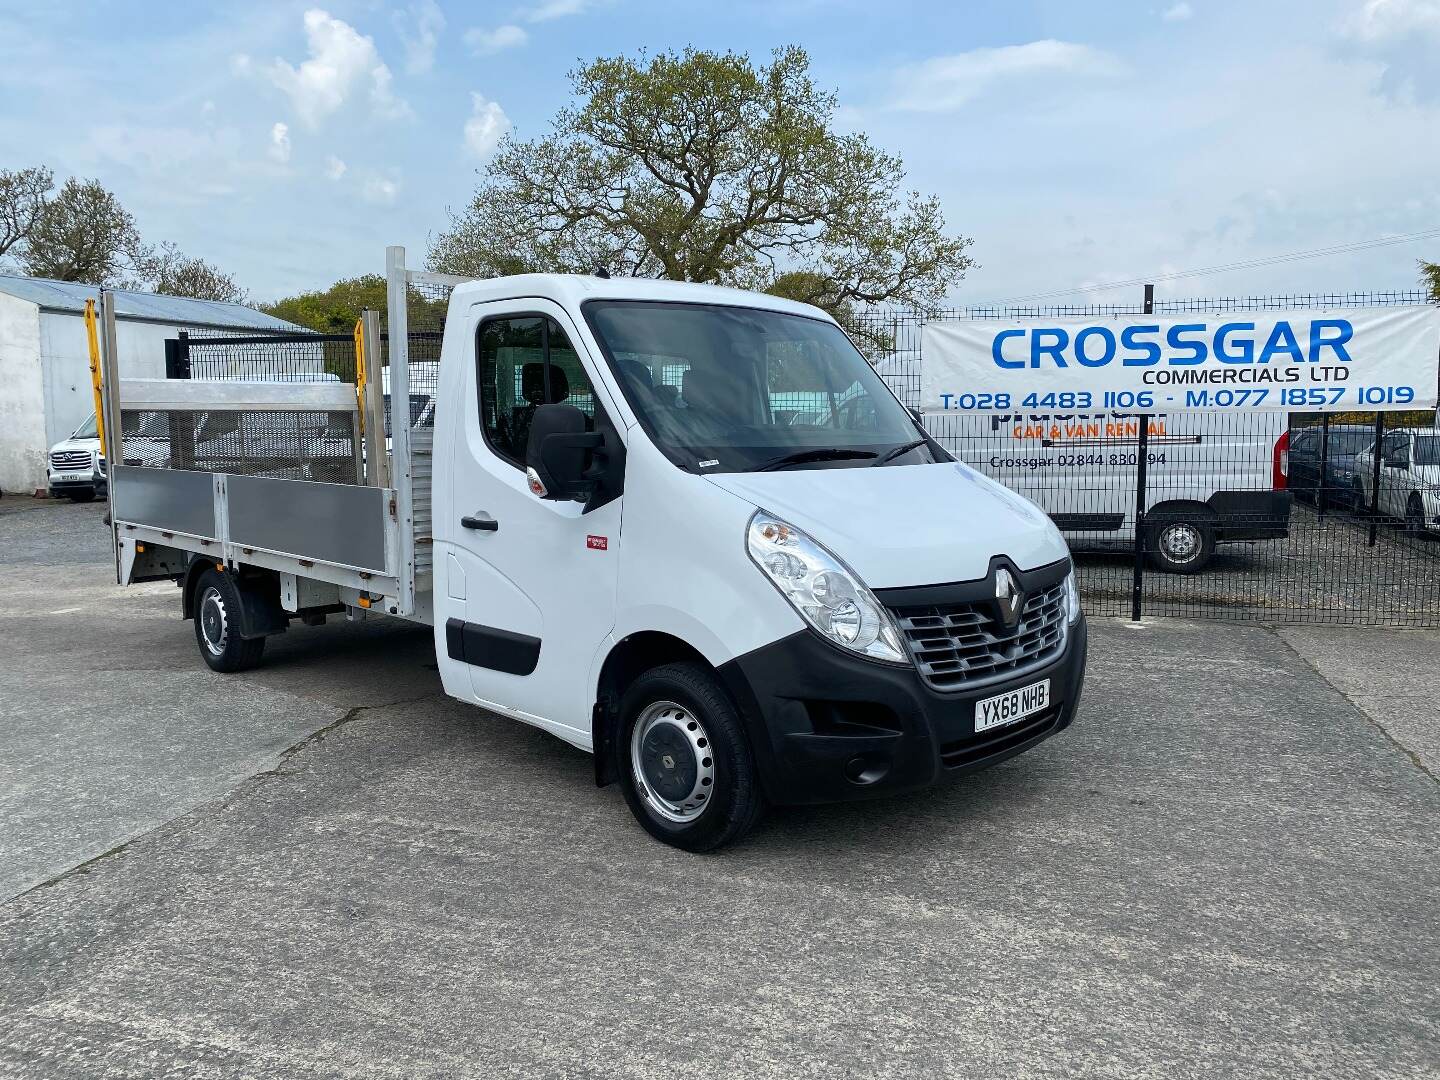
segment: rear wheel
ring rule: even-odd
[[[656,840],[697,853],[714,850],[739,840],[759,821],[764,806],[751,750],[736,708],[715,676],[697,664],[673,664],[650,670],[638,678],[622,698],[617,758],[622,764],[624,797],[637,820]]]
[[[238,620],[241,600],[238,588],[228,576],[211,569],[203,573],[197,585],[194,623],[197,642],[203,659],[212,670],[227,673],[238,672],[258,665],[264,650],[264,637],[241,639]]]
[[[1206,567],[1213,556],[1215,545],[1214,529],[1210,521],[1198,512],[1191,513],[1171,511],[1154,514],[1147,526],[1147,547],[1152,563],[1164,572],[1187,574],[1198,573]]]

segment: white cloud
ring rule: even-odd
[[[342,178],[347,170],[347,165],[343,160],[332,154],[328,155],[324,167],[324,174],[330,181],[337,181]]]
[[[288,163],[291,156],[292,148],[288,125],[282,122],[276,122],[272,127],[270,135],[270,145],[268,151],[269,156],[274,160],[282,164]]]
[[[472,113],[464,127],[464,146],[467,152],[478,158],[485,158],[492,154],[503,137],[509,132],[511,125],[510,120],[498,103],[487,99],[481,94],[472,92]]]
[[[591,6],[592,0],[545,0],[547,1],[525,11],[524,18],[533,23],[582,14]]]
[[[463,39],[468,48],[477,55],[490,55],[506,49],[524,45],[528,39],[528,34],[522,27],[508,23],[493,30],[476,27],[468,30],[463,34]]]
[[[1118,74],[1124,69],[1118,60],[1108,53],[1087,45],[1046,39],[1020,45],[977,49],[958,54],[931,58],[898,75],[891,108],[921,112],[942,112],[960,108],[1000,83],[1015,83],[1042,77],[1106,77]]]
[[[368,85],[370,105],[379,116],[408,115],[408,106],[392,94],[392,74],[380,56],[371,38],[361,34],[347,23],[318,8],[305,11],[304,21],[309,57],[297,67],[278,59],[269,66],[267,73],[272,82],[290,98],[291,104],[302,123],[314,130],[324,119],[341,108],[356,87]]]
[[[1440,99],[1440,66],[1434,62],[1440,47],[1440,0],[1367,0],[1341,28],[1341,35],[1355,51],[1381,65],[1379,88],[1383,95],[1410,102]]]
[[[1164,11],[1161,16],[1164,21],[1173,22],[1186,21],[1192,18],[1194,14],[1194,8],[1185,0],[1180,0]]]
[[[1440,36],[1440,0],[1366,0],[1362,8],[1349,22],[1347,28],[1350,35],[1363,42],[1382,43],[1418,36]]]
[[[365,180],[361,190],[362,198],[367,202],[379,205],[391,205],[395,203],[400,191],[400,183],[393,175],[389,176],[378,174],[372,174]]]
[[[406,70],[413,74],[424,74],[432,70],[440,33],[444,30],[446,23],[445,17],[435,0],[414,0],[404,13],[396,12],[394,18],[396,29],[404,46],[406,55]]]

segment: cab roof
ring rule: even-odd
[[[721,286],[659,279],[559,274],[527,274],[470,281],[456,286],[450,298],[451,303],[477,303],[533,297],[546,299],[572,309],[589,300],[636,300],[680,302],[754,308],[834,321],[831,316],[820,308],[775,296]]]

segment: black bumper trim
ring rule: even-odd
[[[844,654],[808,629],[723,664],[718,671],[745,719],[763,788],[769,800],[780,805],[852,801],[926,787],[946,778],[986,768],[1035,746],[1070,725],[1081,695],[1088,642],[1084,618],[1068,630],[1065,648],[1052,662],[1019,676],[972,690],[933,691],[914,667],[883,665]],[[1049,678],[1053,705],[1042,717],[976,736],[973,723],[976,701]]]
[[[1212,495],[1207,502],[1216,515],[1216,540],[1223,541],[1271,539],[1282,539],[1288,536],[1293,497],[1289,491],[1221,491]]]

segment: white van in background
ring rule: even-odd
[[[1291,503],[1287,487],[1288,416],[1282,412],[1259,411],[1233,414],[1195,413],[1152,414],[1148,420],[1145,513],[1146,546],[1154,566],[1173,573],[1197,573],[1206,567],[1220,542],[1287,538]],[[1139,423],[1135,414],[930,414],[926,416],[927,428],[957,457],[1044,508],[1074,548],[1134,543]]]
[[[51,447],[47,456],[47,486],[50,497],[65,497],[75,502],[87,502],[107,494],[106,461],[101,451],[95,414],[93,413],[70,436]]]

